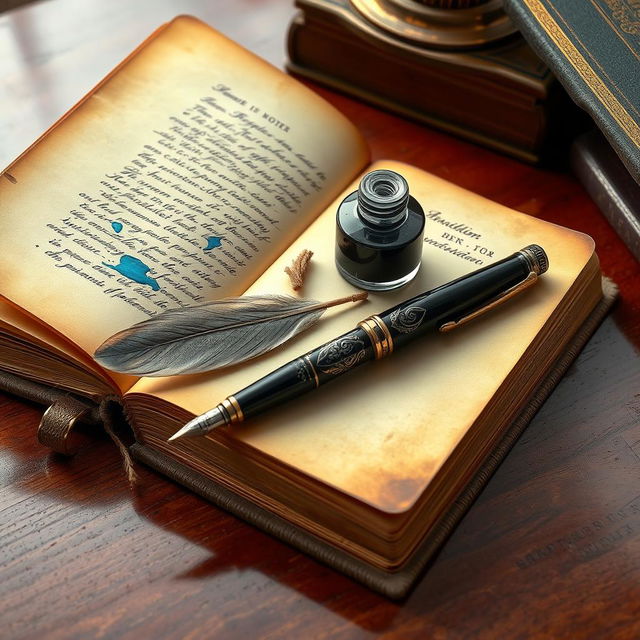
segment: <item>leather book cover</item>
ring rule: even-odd
[[[567,127],[567,114],[575,109],[546,66],[519,35],[483,45],[450,50],[426,46],[390,34],[364,18],[348,0],[296,0],[300,12],[289,25],[287,70],[372,104],[530,162],[538,161],[552,132],[555,140]]]
[[[603,281],[603,298],[576,334],[565,351],[554,364],[546,377],[533,393],[517,418],[485,460],[482,466],[435,526],[425,537],[407,563],[397,571],[386,572],[333,547],[276,515],[265,510],[173,459],[137,442],[129,449],[133,457],[187,487],[218,506],[295,548],[334,568],[370,588],[392,599],[400,599],[407,595],[431,560],[470,507],[502,460],[560,380],[610,309],[617,295],[617,287],[606,277]]]
[[[572,169],[600,210],[637,259],[640,260],[640,184],[635,182],[611,147],[597,129],[577,137],[572,147],[571,154]]]
[[[535,51],[546,62],[577,104],[588,112],[618,155],[636,182],[640,182],[640,86],[638,70],[640,63],[640,4],[633,0],[586,0],[579,2],[572,0],[505,0],[505,8]]]

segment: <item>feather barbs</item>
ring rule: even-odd
[[[191,307],[169,310],[117,333],[105,341],[96,351],[94,356],[98,363],[114,371],[141,376],[167,376],[208,371],[240,363],[263,354],[282,344],[301,332],[316,324],[326,309],[335,305],[367,299],[366,291],[327,302],[282,295],[261,295],[222,299]]]

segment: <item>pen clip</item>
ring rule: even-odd
[[[531,271],[525,279],[519,283],[508,289],[497,297],[493,299],[480,308],[461,318],[459,320],[446,322],[439,329],[440,332],[448,332],[460,326],[465,324],[506,301],[533,285],[537,281],[538,277],[536,273]]]

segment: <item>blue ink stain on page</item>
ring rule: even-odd
[[[214,236],[209,236],[207,239],[207,245],[204,249],[204,251],[208,251],[221,246],[222,243],[221,238]]]
[[[129,255],[124,255],[120,257],[119,265],[113,265],[103,262],[102,264],[117,271],[122,275],[138,283],[148,285],[156,292],[160,287],[156,280],[146,275],[150,267],[137,258]]]
[[[111,224],[112,228],[115,233],[119,233],[121,232],[123,228],[123,224],[119,222],[115,221],[114,220]]]

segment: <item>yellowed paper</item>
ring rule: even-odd
[[[0,291],[9,300],[39,318],[90,354],[111,334],[164,310],[243,292],[327,204],[364,163],[367,153],[358,132],[344,117],[306,88],[194,18],[180,17],[156,36],[66,119],[0,177]]]
[[[388,513],[406,511],[417,499],[514,367],[594,253],[592,240],[587,236],[515,212],[407,165],[384,161],[370,168],[391,168],[406,176],[412,193],[425,208],[427,219],[422,267],[414,283],[393,292],[371,294],[368,302],[329,311],[318,327],[271,355],[221,374],[139,381],[131,391],[152,394],[198,415],[279,366],[350,329],[367,316],[511,254],[529,244],[538,243],[548,252],[551,268],[534,287],[484,317],[450,333],[421,338],[386,359],[371,363],[301,398],[235,428],[234,437],[309,476]],[[337,199],[248,292],[287,292],[289,284],[283,268],[304,248],[315,252],[301,295],[324,300],[349,294],[354,289],[338,276],[334,263],[334,228]]]
[[[4,343],[12,337],[21,342],[12,366],[6,357],[1,358],[4,367],[19,375],[35,378],[44,383],[63,387],[83,394],[124,392],[132,386],[138,378],[114,372],[106,372],[90,357],[43,323],[29,316],[16,307],[0,299],[0,333],[5,333]],[[60,368],[70,368],[75,369],[79,381],[76,386],[71,382],[63,384],[61,380]],[[27,351],[34,353],[34,363],[27,356]],[[60,361],[58,367],[53,364],[56,360]],[[35,368],[40,370],[39,375],[35,375]],[[92,377],[95,383],[91,385]],[[52,359],[44,362],[45,358]]]

